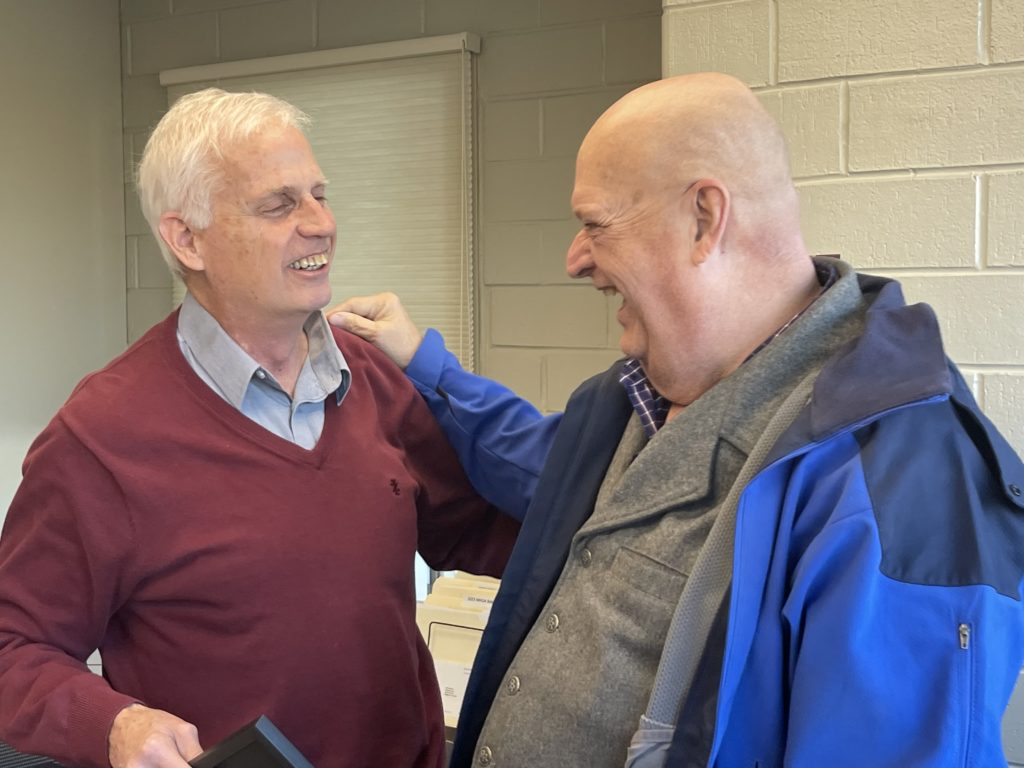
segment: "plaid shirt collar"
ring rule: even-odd
[[[629,357],[623,364],[619,380],[622,385],[633,408],[639,417],[647,437],[652,438],[665,423],[671,403],[653,387],[638,359]],[[822,287],[817,297],[778,329],[755,349],[743,362],[748,361],[791,326],[822,295],[834,284],[838,277],[838,271],[828,259],[815,260],[815,267],[818,279]]]

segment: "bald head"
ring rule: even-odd
[[[780,128],[749,89],[733,77],[715,73],[702,73],[659,80],[634,90],[618,101],[597,120],[581,146],[580,161],[591,162],[606,176],[634,184],[639,195],[684,188],[697,179],[712,178],[724,184],[732,199],[731,230],[726,237],[734,243],[748,239],[761,243],[790,240],[799,233],[797,197],[790,177],[788,151]]]
[[[781,130],[748,88],[730,76],[702,74],[667,79],[646,85],[623,97],[598,119],[586,137],[578,154],[572,206],[582,226],[568,249],[566,264],[570,276],[589,279],[598,290],[622,297],[617,319],[623,330],[619,346],[627,356],[639,359],[654,386],[674,404],[687,405],[741,364],[760,343],[811,301],[820,289],[800,233],[797,197],[789,172],[787,154]]]

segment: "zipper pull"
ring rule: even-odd
[[[970,629],[969,625],[965,623],[961,623],[958,628],[960,648],[966,651],[969,647],[970,635]]]

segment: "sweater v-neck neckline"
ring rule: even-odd
[[[159,342],[168,365],[181,379],[184,385],[201,403],[214,416],[228,428],[255,444],[286,459],[318,467],[322,465],[326,457],[327,447],[333,437],[336,419],[327,404],[332,394],[324,401],[324,423],[322,433],[313,449],[307,449],[276,434],[251,419],[214,392],[190,367],[178,344],[176,334],[179,310],[175,310],[164,322],[159,335]]]

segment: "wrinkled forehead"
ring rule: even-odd
[[[270,129],[221,147],[219,164],[223,182],[250,193],[282,187],[310,188],[326,183],[323,174],[316,160],[311,146],[302,132],[294,127]]]
[[[582,142],[577,158],[572,203],[574,210],[594,204],[623,210],[666,187],[671,171],[656,161],[654,148],[627,130],[619,131],[598,130],[603,127],[599,122]]]

